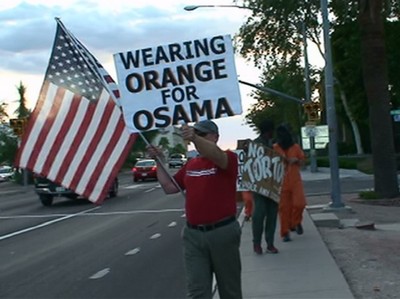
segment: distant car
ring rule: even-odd
[[[181,167],[187,162],[187,158],[182,154],[172,154],[169,159],[169,166],[170,168]]]
[[[133,181],[136,182],[139,180],[152,179],[157,179],[157,168],[156,161],[152,159],[145,159],[143,160],[139,160],[132,169]]]
[[[34,175],[35,192],[39,195],[40,202],[45,206],[51,206],[55,197],[66,197],[72,199],[84,198],[75,193],[70,189],[61,186],[53,182],[42,176]],[[116,197],[118,193],[118,187],[119,185],[118,178],[116,178],[110,189],[108,193],[108,197],[111,198]]]
[[[0,166],[0,182],[3,182],[11,180],[14,174],[14,171],[12,167],[8,166]]]

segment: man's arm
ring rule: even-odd
[[[156,160],[157,166],[157,178],[165,193],[167,194],[171,194],[176,193],[180,191],[180,189],[169,173],[167,171],[167,167],[165,163],[164,164],[165,158],[163,154],[160,149],[154,146],[148,146],[147,149],[149,156]]]
[[[182,125],[182,137],[184,140],[191,141],[200,155],[214,162],[219,168],[224,169],[228,168],[228,157],[226,153],[218,147],[216,143],[218,139],[217,135],[210,137],[210,139],[196,135],[194,130],[195,129],[186,125]]]

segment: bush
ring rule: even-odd
[[[339,157],[338,160],[339,168],[346,169],[357,169],[364,172],[368,173],[372,173],[371,165],[369,157],[361,156],[360,157],[356,156],[347,156],[343,157]],[[320,167],[330,167],[330,164],[329,157],[317,157],[317,166]]]
[[[359,193],[359,197],[362,199],[369,200],[377,199],[379,198],[378,194],[374,191],[362,191]]]

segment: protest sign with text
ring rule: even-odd
[[[253,142],[249,142],[248,145],[247,154],[243,165],[241,186],[246,189],[270,198],[279,203],[281,185],[284,177],[284,167],[282,158],[273,150],[260,144]]]
[[[238,158],[238,174],[237,178],[236,191],[248,191],[243,185],[243,179],[242,181],[244,165],[246,157],[246,152],[242,149],[236,149],[238,150],[234,150]]]
[[[212,119],[233,116],[242,113],[241,101],[231,39],[229,35],[220,35],[209,38],[192,40],[114,54],[114,58],[121,95],[121,103],[126,124],[131,132],[144,131],[163,128],[177,124],[195,122],[205,119]]]

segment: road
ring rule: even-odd
[[[107,201],[100,207],[87,202],[56,198],[52,207],[43,207],[31,187],[27,187],[27,192],[11,195],[2,195],[0,187],[0,298],[168,298],[185,298],[185,286],[180,233],[185,220],[183,210],[184,202],[180,194],[166,196],[156,181],[132,183],[131,177],[126,174],[120,177],[120,191],[118,197]],[[371,188],[373,183],[371,179],[352,179],[348,178],[341,181],[342,192],[352,192]],[[329,194],[330,190],[329,180],[304,183],[307,194]]]
[[[373,188],[373,176],[369,177],[352,177],[344,178],[340,179],[340,187],[341,193],[356,193],[365,190]],[[306,195],[310,196],[315,195],[330,194],[331,190],[330,179],[324,179],[326,180],[321,180],[305,181],[303,182]]]
[[[157,182],[131,183],[131,177],[125,177],[120,180],[120,190],[118,198],[108,200],[101,206],[96,206],[88,202],[56,199],[52,207],[43,207],[32,189],[28,192],[0,197],[0,298],[185,298],[185,287],[180,232],[185,220],[183,209],[184,202],[181,195],[165,195]]]

